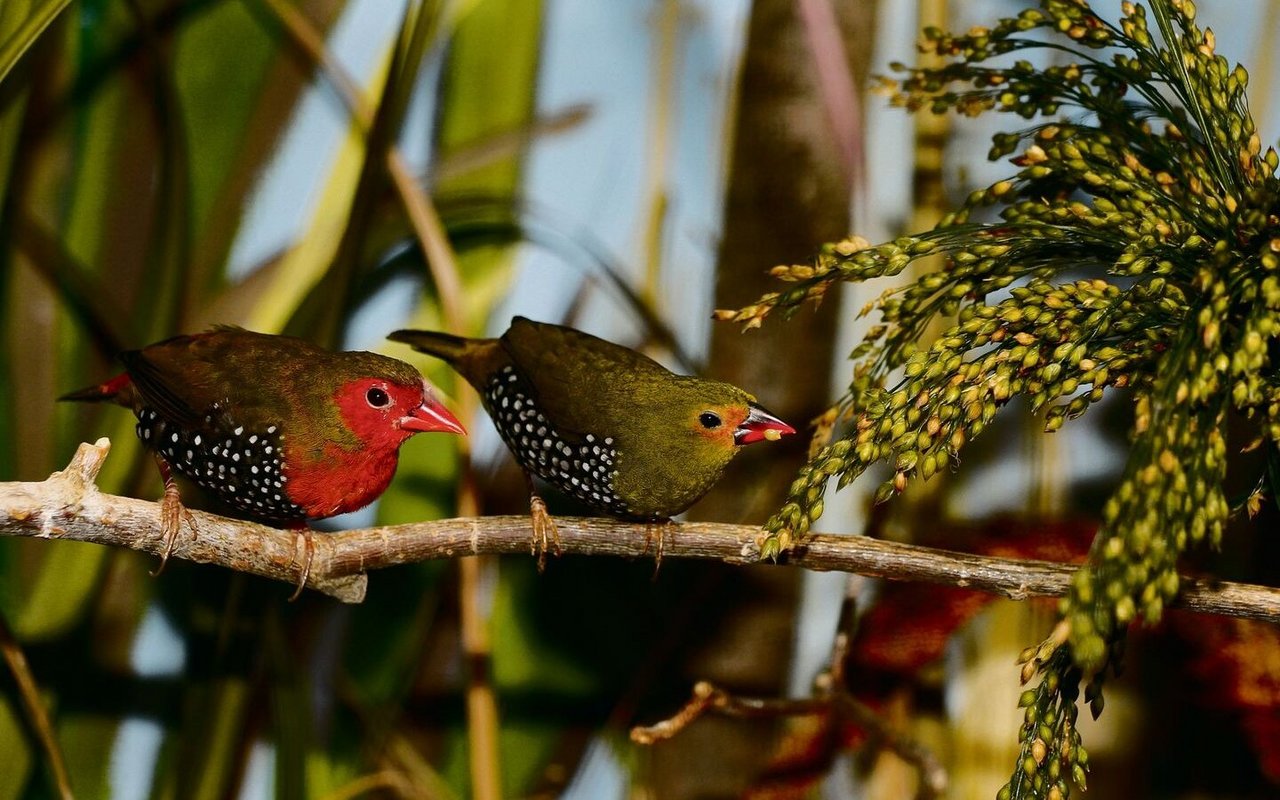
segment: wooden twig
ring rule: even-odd
[[[110,446],[105,438],[93,445],[82,444],[68,468],[41,482],[0,482],[0,535],[36,536],[92,542],[160,554],[163,544],[158,503],[102,494],[93,483]],[[974,555],[849,535],[817,534],[780,563],[820,571],[841,571],[874,577],[966,587],[1014,599],[1065,594],[1075,565]],[[496,516],[441,520],[349,531],[315,537],[315,557],[307,586],[349,603],[362,601],[367,571],[407,563],[482,554],[529,554],[530,530],[528,516]],[[292,584],[297,581],[302,554],[295,533],[194,511],[199,533],[194,539],[184,525],[172,556],[272,578]],[[758,563],[757,527],[715,523],[672,523],[664,537],[664,558],[701,558],[736,564]],[[1174,605],[1190,610],[1280,623],[1280,588],[1183,577],[1183,589]],[[646,525],[605,519],[557,517],[563,551],[567,554],[639,558],[646,553]]]
[[[895,753],[919,770],[921,783],[917,800],[931,800],[946,792],[947,774],[931,751],[906,735],[894,730],[869,707],[855,697],[843,686],[830,686],[812,697],[795,699],[747,697],[731,693],[706,681],[699,681],[694,686],[691,699],[673,715],[652,725],[633,727],[629,734],[632,741],[642,745],[650,745],[673,738],[694,721],[711,712],[739,718],[798,716],[832,713],[869,732],[874,742]]]
[[[322,800],[350,800],[371,795],[379,790],[386,790],[396,797],[412,796],[413,787],[404,775],[394,770],[386,769],[374,773],[361,776],[337,788],[323,796]]]
[[[866,704],[853,695],[845,680],[845,669],[857,622],[856,605],[857,584],[855,575],[846,582],[845,595],[828,665],[816,678],[812,696],[805,698],[760,698],[735,695],[706,681],[699,681],[694,686],[691,697],[675,714],[652,725],[632,727],[629,735],[632,741],[642,745],[650,745],[673,738],[699,718],[711,712],[733,717],[832,715],[860,728],[868,734],[870,747],[887,749],[915,768],[920,776],[916,800],[932,800],[945,795],[949,780],[946,770],[932,751],[892,725]]]

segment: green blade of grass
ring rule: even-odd
[[[0,769],[0,800],[16,800],[24,795],[34,764],[32,751],[21,722],[19,712],[8,696],[0,696],[0,750],[4,755],[4,769]]]
[[[40,38],[43,33],[69,4],[71,0],[50,0],[36,6],[34,10],[30,10],[24,22],[0,44],[0,83],[2,83],[21,58]]]

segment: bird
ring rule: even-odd
[[[436,397],[417,369],[401,360],[368,352],[332,352],[295,337],[254,332],[231,326],[218,326],[201,333],[177,336],[119,355],[125,371],[99,384],[63,395],[59,400],[109,402],[131,409],[136,417],[136,435],[155,458],[165,487],[160,509],[164,547],[156,574],[164,569],[184,517],[195,535],[194,519],[182,504],[174,472],[184,476],[251,520],[301,530],[306,556],[292,600],[299,595],[309,575],[314,548],[306,522],[361,509],[383,493],[395,473],[400,445],[418,432],[466,433],[462,425]]]
[[[477,390],[500,435],[524,471],[529,486],[534,550],[543,569],[549,538],[559,555],[558,531],[532,481],[532,474],[605,516],[659,524],[690,507],[713,486],[742,445],[795,433],[795,429],[763,408],[751,394],[727,382],[675,374],[644,354],[572,328],[516,317],[499,338],[470,339],[436,331],[398,329],[387,337],[445,361]],[[661,559],[661,527],[656,556]]]

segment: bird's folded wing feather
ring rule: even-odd
[[[129,351],[120,356],[144,405],[157,413],[166,421],[189,429],[194,428],[204,415],[204,411],[194,407],[188,394],[190,386],[189,376],[175,374],[172,370],[165,369],[166,365],[155,360],[142,351]]]
[[[194,431],[219,429],[229,423],[224,417],[225,409],[214,409],[235,389],[242,395],[244,387],[227,386],[229,378],[221,377],[217,364],[225,368],[236,359],[253,361],[252,353],[236,353],[218,332],[185,337],[178,337],[143,349],[122,354],[121,359],[144,405],[155,411],[167,422]],[[251,408],[240,407],[241,416],[250,416]],[[256,375],[260,370],[245,368],[243,374]],[[211,413],[215,419],[205,421]]]
[[[536,401],[546,415],[567,433],[597,432],[625,428],[624,416],[632,402],[629,396],[639,378],[667,372],[658,363],[639,353],[608,341],[568,328],[540,323],[517,317],[500,341],[535,393]]]

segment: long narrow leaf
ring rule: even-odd
[[[17,30],[0,45],[0,83],[2,83],[24,54],[37,42],[44,31],[70,3],[70,0],[48,0],[37,7]]]

